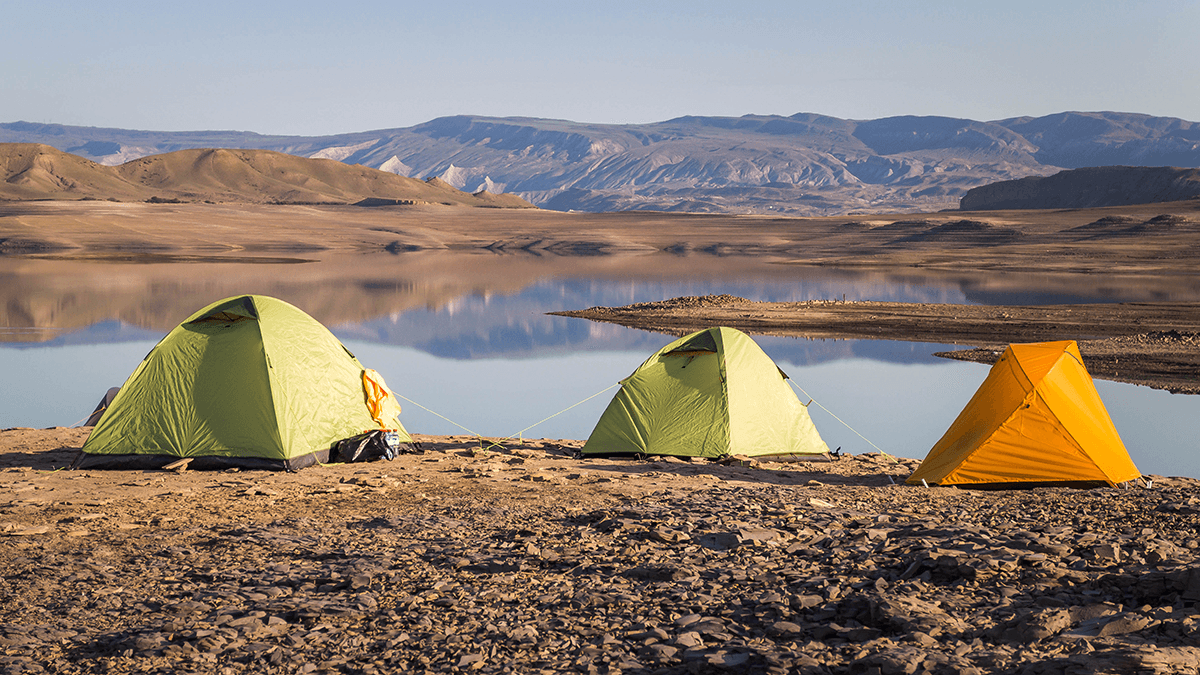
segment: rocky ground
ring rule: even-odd
[[[576,441],[528,441],[489,448],[468,437],[422,437],[425,453],[373,464],[324,466],[297,472],[64,471],[87,429],[4,429],[0,440],[0,669],[7,673],[235,672],[792,673],[1195,673],[1200,667],[1200,500],[1195,479],[1153,476],[1135,485],[1085,491],[1055,488],[990,492],[904,486],[917,461],[869,454],[828,461],[776,463],[575,459]]]
[[[749,333],[825,339],[880,339],[976,346],[972,349],[936,353],[943,357],[986,363],[994,363],[1009,343],[1076,339],[1089,372],[1095,377],[1190,394],[1200,393],[1200,303],[1116,303],[1028,306],[975,305],[826,300],[798,302],[760,302],[730,295],[682,297],[618,307],[602,307],[554,313],[678,335],[716,325],[729,326]]]

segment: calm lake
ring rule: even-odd
[[[1113,294],[1086,280],[945,277],[796,268],[753,261],[701,259],[680,265],[679,261],[543,260],[466,254],[436,258],[415,255],[283,265],[64,263],[60,261],[0,261],[6,303],[0,327],[0,427],[72,426],[84,420],[108,387],[120,385],[144,356],[169,329],[208,302],[239,293],[262,293],[286,299],[323,321],[365,365],[381,372],[393,389],[406,398],[402,420],[410,432],[436,434],[478,433],[485,435],[584,439],[616,390],[607,390],[673,337],[582,320],[548,316],[544,312],[656,300],[685,295],[727,293],[758,300],[830,299],[968,303],[1094,302],[1143,299],[1125,288]],[[989,366],[945,360],[931,355],[955,346],[887,341],[755,338],[799,387],[818,428],[830,447],[857,454],[875,450],[864,438],[891,454],[919,458],[938,440],[986,376]],[[1147,474],[1200,476],[1200,398],[1097,380],[1097,387],[1136,464]],[[556,416],[561,411],[600,392],[604,393]]]

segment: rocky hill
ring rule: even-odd
[[[1104,207],[1177,201],[1200,197],[1200,169],[1185,169],[1169,167],[1106,166],[1069,170],[1045,177],[1029,177],[1017,180],[999,182],[971,189],[961,200],[961,209],[968,211],[1012,209],[1047,209]]]
[[[0,124],[0,141],[44,143],[104,164],[120,164],[145,155],[201,147],[255,148],[367,166],[402,176],[441,179],[459,190],[515,193],[546,209],[599,211],[645,209],[668,211],[825,215],[864,212],[954,209],[969,189],[994,182],[1054,174],[1063,169],[1110,165],[1200,167],[1200,124],[1179,119],[1110,112],[1069,112],[1037,118],[1024,117],[987,122],[943,117],[897,117],[859,122],[803,112],[792,116],[686,117],[651,124],[609,125],[529,118],[445,117],[411,127],[317,137],[268,136],[243,132],[154,132],[18,123]]]
[[[0,199],[17,200],[66,199],[110,199],[120,201],[170,201],[256,203],[315,203],[372,205],[421,203],[510,208],[533,208],[529,203],[513,195],[467,194],[436,179],[423,181],[357,165],[350,165],[327,159],[311,159],[265,150],[194,149],[144,157],[115,166],[106,166],[43,144],[0,144]]]

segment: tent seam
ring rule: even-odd
[[[718,375],[720,379],[724,403],[723,407],[724,426],[726,430],[725,456],[733,454],[734,442],[733,436],[734,432],[731,415],[731,403],[729,390],[727,362],[728,354],[725,344],[723,328],[716,331],[720,361],[718,365]]]
[[[1082,444],[1079,441],[1065,426],[1060,424],[1059,427],[1065,436],[1070,439],[1075,446],[1092,466],[1102,475],[1107,479],[1111,486],[1115,484],[1108,472],[1096,462],[1092,455],[1083,450]],[[1069,350],[1065,349],[1052,367],[1047,371],[1047,375],[1060,365],[1063,360],[1063,356],[1071,356],[1087,373],[1086,368],[1079,359],[1075,359],[1074,355],[1069,353]],[[1045,397],[1039,396],[1039,397],[1048,410],[1057,418],[1062,419],[1059,415],[1059,411],[1054,409],[1050,402]],[[1036,386],[1034,392],[1037,393]],[[1090,373],[1088,375],[1090,379]]]
[[[990,434],[981,441],[957,463],[953,470],[944,475],[941,480],[944,481],[954,474],[972,457],[998,434],[1036,391],[1036,387],[1010,347],[1006,352],[1011,355],[1010,361],[1014,361],[1024,380],[1031,382],[1031,387],[1010,411],[1006,415],[1003,422],[995,427]],[[988,381],[986,376],[984,382]]]
[[[1021,398],[1016,407],[1006,415],[1003,422],[995,427],[992,432],[975,445],[975,447],[960,460],[951,472],[947,473],[942,480],[945,480],[959,471],[971,458],[992,441],[995,436],[1008,427],[1010,423],[1016,415],[1036,393],[1036,387]]]
[[[263,350],[263,359],[268,391],[270,395],[271,413],[274,419],[273,433],[277,438],[281,455],[286,466],[290,470],[289,444],[285,443],[283,426],[280,419],[275,378],[271,361],[271,348],[268,342],[268,335],[263,331],[262,312],[258,307],[255,300],[251,296],[251,302],[256,313],[255,326],[259,334],[259,340]]]

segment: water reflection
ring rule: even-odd
[[[867,299],[930,302],[965,302],[960,280],[871,271],[827,269],[774,264],[754,258],[682,257],[665,255],[579,258],[499,255],[490,253],[432,252],[400,255],[331,255],[317,262],[282,266],[207,262],[130,264],[33,259],[0,258],[0,342],[42,342],[113,320],[165,333],[196,309],[222,297],[248,293],[266,294],[293,303],[326,325],[357,326],[370,323],[372,331],[386,331],[388,322],[415,310],[405,330],[425,335],[442,334],[445,323],[465,313],[475,315],[479,322],[498,326],[494,303],[505,297],[504,311],[529,313],[713,292],[732,292],[756,299]]]
[[[62,343],[72,333],[108,334],[105,339],[119,339],[104,322],[119,321],[128,326],[165,333],[193,311],[219,298],[246,293],[270,295],[297,305],[326,325],[336,325],[391,344],[418,344],[408,337],[393,338],[397,332],[423,337],[429,349],[457,349],[459,358],[473,358],[503,344],[517,345],[511,330],[525,331],[531,350],[547,344],[578,344],[567,339],[539,337],[551,325],[527,318],[545,311],[724,292],[762,300],[837,299],[953,303],[1027,304],[1156,300],[1200,301],[1200,280],[1189,277],[1140,277],[1133,283],[1117,279],[1106,282],[1087,275],[984,272],[945,272],[916,268],[835,268],[779,263],[757,258],[665,254],[585,257],[510,255],[482,252],[437,251],[402,254],[326,254],[303,264],[272,265],[235,262],[143,263],[0,257],[0,342]],[[459,330],[460,344],[443,344],[447,329],[466,314],[472,317],[478,337]],[[491,338],[502,326],[509,326],[510,336]]]
[[[616,326],[547,315],[550,311],[630,304],[681,296],[728,293],[756,300],[791,301],[830,298],[843,288],[834,283],[719,281],[613,281],[594,279],[551,279],[539,281],[512,295],[468,295],[435,309],[422,308],[352,324],[332,325],[334,332],[348,339],[415,348],[438,357],[455,359],[514,358],[587,350],[622,350],[653,351],[662,345],[661,337],[646,332],[625,330]],[[907,343],[792,340],[787,354],[797,363],[818,362],[857,354],[887,360],[932,360],[928,353]],[[885,296],[898,301],[911,301],[945,293],[929,289],[899,287],[888,289],[875,289],[871,296]]]

